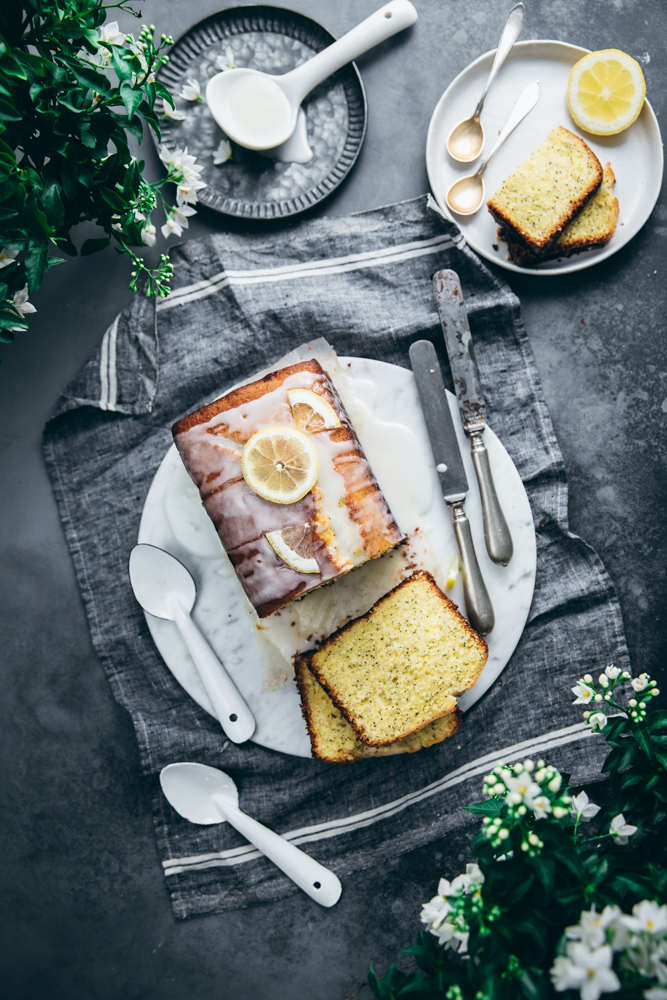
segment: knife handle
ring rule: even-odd
[[[462,575],[466,610],[471,626],[482,636],[488,635],[493,629],[495,622],[493,607],[478,564],[471,533],[470,526],[463,502],[451,504],[453,528],[462,564]]]
[[[489,556],[494,563],[506,566],[513,556],[513,544],[510,530],[501,508],[495,487],[488,454],[481,431],[469,434],[473,461],[478,481],[482,507],[485,541]]]

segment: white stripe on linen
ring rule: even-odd
[[[120,313],[105,332],[100,349],[100,384],[101,384],[99,405],[102,410],[115,410],[117,399],[116,356],[116,347],[118,323],[120,318]]]
[[[156,305],[159,311],[212,295],[227,285],[241,285],[281,281],[327,274],[337,274],[379,265],[391,264],[416,257],[434,254],[455,244],[449,235],[440,235],[429,239],[345,256],[276,267],[242,271],[223,271],[209,279],[176,290]]]
[[[593,736],[591,729],[583,722],[540,736],[486,755],[458,768],[429,785],[391,802],[351,817],[347,817],[288,832],[283,835],[286,840],[296,844],[309,843],[351,832],[366,827],[391,816],[414,804],[450,788],[472,777],[482,774],[499,763],[509,763],[529,753],[535,754]],[[190,857],[172,859],[162,862],[165,876],[185,871],[192,871],[215,867],[236,865],[262,856],[251,844],[223,851]]]

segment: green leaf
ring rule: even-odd
[[[85,241],[80,251],[81,256],[87,256],[106,248],[110,243],[110,237],[104,237],[106,238],[89,239]]]
[[[639,726],[635,728],[634,733],[635,738],[638,745],[645,755],[650,759],[652,756],[651,746],[647,735],[642,727]]]
[[[139,111],[146,121],[151,125],[159,140],[161,137],[161,129],[159,120],[154,112],[146,101],[142,101],[139,107]]]
[[[48,267],[48,244],[44,243],[32,245],[28,250],[24,261],[30,295],[41,285],[45,273]]]
[[[120,87],[120,96],[126,110],[128,118],[131,121],[135,113],[143,101],[143,95],[141,90],[135,89],[125,83]]]
[[[63,225],[64,219],[64,208],[58,185],[54,182],[43,191],[42,198],[42,202],[47,217],[52,227],[57,230]]]
[[[110,83],[107,77],[100,72],[75,59],[67,59],[67,65],[70,71],[77,81],[85,87],[92,89],[96,92],[106,94],[110,89]]]
[[[542,854],[532,859],[533,866],[540,881],[546,890],[550,892],[553,888],[555,873],[555,865],[553,859]]]
[[[476,815],[482,815],[495,818],[501,814],[504,803],[498,801],[494,799],[473,803],[464,807],[464,810]]]
[[[667,710],[657,710],[649,713],[645,725],[646,729],[652,733],[655,729],[667,727]]]
[[[95,148],[97,145],[97,141],[95,137],[88,131],[82,127],[80,131],[81,140],[84,146],[88,148]]]
[[[129,81],[133,74],[131,68],[119,52],[118,47],[113,47],[111,54],[111,63],[120,81]]]
[[[38,237],[44,235],[48,236],[52,234],[52,229],[42,208],[36,196],[33,196],[26,206],[25,217],[28,228]]]
[[[0,119],[10,121],[21,121],[23,116],[14,103],[10,100],[0,96]]]
[[[100,187],[97,192],[107,205],[113,209],[117,213],[123,212],[127,211],[127,203],[119,193],[112,188],[106,187]]]
[[[174,99],[169,91],[166,86],[159,81],[156,81],[154,85],[156,95],[161,97],[170,104],[172,108],[175,108]]]

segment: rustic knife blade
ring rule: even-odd
[[[410,359],[430,440],[433,453],[445,500],[449,503],[463,500],[468,490],[468,483],[450,410],[439,364],[434,346],[430,341],[423,340],[412,344],[409,350]]]
[[[463,425],[470,442],[473,461],[478,481],[482,506],[485,541],[489,556],[495,563],[506,566],[514,554],[511,534],[499,502],[483,434],[486,424],[485,402],[476,363],[466,309],[458,275],[453,270],[441,270],[435,274],[433,279],[438,309]]]
[[[477,560],[468,519],[465,512],[464,504],[468,483],[441,372],[433,344],[429,341],[419,341],[411,345],[409,354],[436,466],[445,499],[452,513],[452,523],[461,561],[465,606],[470,623],[480,635],[487,635],[494,627],[494,611]]]
[[[438,309],[463,425],[467,433],[484,430],[486,422],[485,403],[478,372],[474,357],[470,329],[458,275],[453,270],[441,270],[435,274],[433,279]]]

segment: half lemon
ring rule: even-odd
[[[242,454],[242,474],[247,484],[261,497],[276,503],[289,504],[302,499],[315,485],[319,470],[319,461],[316,449],[304,433],[289,427],[269,427],[258,431],[247,441]]]
[[[569,110],[576,124],[582,129],[595,135],[615,135],[625,130],[638,118],[644,103],[646,88],[643,73],[637,61],[622,51],[615,49],[607,49],[590,53],[578,61],[572,68],[568,82],[567,97]]]
[[[309,433],[314,433],[327,429],[337,428],[341,426],[341,422],[335,410],[325,398],[311,390],[298,388],[287,390],[287,396],[296,428]]]
[[[320,574],[320,568],[314,556],[313,524],[306,523],[269,532],[265,536],[278,556],[292,569],[298,572],[306,574]]]

